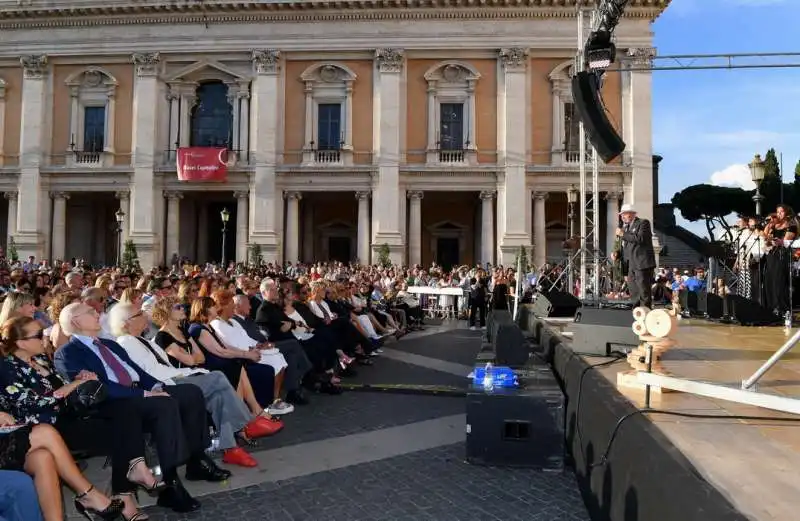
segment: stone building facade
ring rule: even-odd
[[[194,1],[136,2],[129,0],[1,0],[0,21],[0,189],[5,195],[0,211],[0,235],[14,238],[20,256],[59,259],[78,257],[97,263],[113,261],[119,240],[133,240],[145,267],[167,261],[175,254],[201,260],[222,257],[222,208],[232,216],[225,228],[227,258],[246,259],[248,245],[259,244],[266,260],[371,260],[384,244],[395,261],[413,263],[511,262],[521,246],[532,248],[535,263],[560,256],[567,229],[567,193],[578,181],[578,138],[568,86],[578,34],[576,0],[475,3],[465,0],[400,0],[391,3],[306,1],[275,3],[236,1]],[[620,202],[634,203],[646,218],[652,214],[651,72],[640,69],[608,73],[603,91],[607,110],[629,145],[621,160],[601,167],[603,244],[609,244]],[[651,24],[668,0],[632,0],[616,34],[621,59],[645,63],[653,56]],[[225,183],[179,181],[176,172],[176,150],[183,147],[221,147],[229,149]],[[119,208],[125,214],[120,234],[114,217]]]

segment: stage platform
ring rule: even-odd
[[[800,519],[800,424],[765,420],[754,421],[725,418],[733,416],[795,417],[784,413],[676,392],[651,395],[651,408],[695,414],[717,415],[721,418],[703,419],[651,414],[634,415],[621,425],[609,451],[607,463],[597,465],[620,418],[644,406],[644,391],[617,387],[617,373],[631,368],[623,360],[601,367],[589,368],[610,359],[573,355],[568,336],[555,334],[550,355],[554,367],[563,382],[568,399],[568,442],[572,447],[581,488],[593,519],[680,520],[721,520],[786,521]],[[739,386],[789,338],[782,328],[748,327],[720,324],[697,320],[681,320],[676,347],[664,355],[664,368],[676,377]],[[759,391],[800,398],[800,347],[796,353],[790,353],[759,381]],[[563,320],[540,320],[549,331],[560,331],[568,325]],[[535,340],[541,340],[542,334],[536,330]]]

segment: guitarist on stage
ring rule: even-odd
[[[635,210],[632,205],[624,204],[620,211],[621,224],[616,231],[616,236],[621,238],[622,246],[623,266],[627,266],[627,278],[631,299],[636,306],[652,307],[652,286],[656,264],[653,246],[651,224],[648,220],[638,218]]]

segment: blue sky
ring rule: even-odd
[[[784,179],[790,181],[800,154],[800,69],[796,68],[769,69],[654,71],[653,76],[653,124],[654,152],[663,156],[660,175],[660,202],[668,202],[674,193],[689,185],[703,182],[753,188],[746,165],[756,152],[763,155],[770,146],[783,153]],[[659,55],[800,52],[797,42],[797,30],[800,19],[800,0],[672,0],[672,4],[654,24],[655,42]],[[794,57],[740,61],[735,63],[775,63],[791,61],[800,65],[800,56]],[[658,64],[667,65],[662,59]]]

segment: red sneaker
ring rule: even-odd
[[[256,460],[248,453],[240,447],[235,447],[230,449],[225,450],[222,460],[226,464],[236,465],[246,467],[256,467],[258,464]]]
[[[273,435],[281,431],[285,427],[282,421],[274,419],[271,420],[263,417],[257,417],[245,426],[244,431],[245,436],[250,439],[254,439]]]

